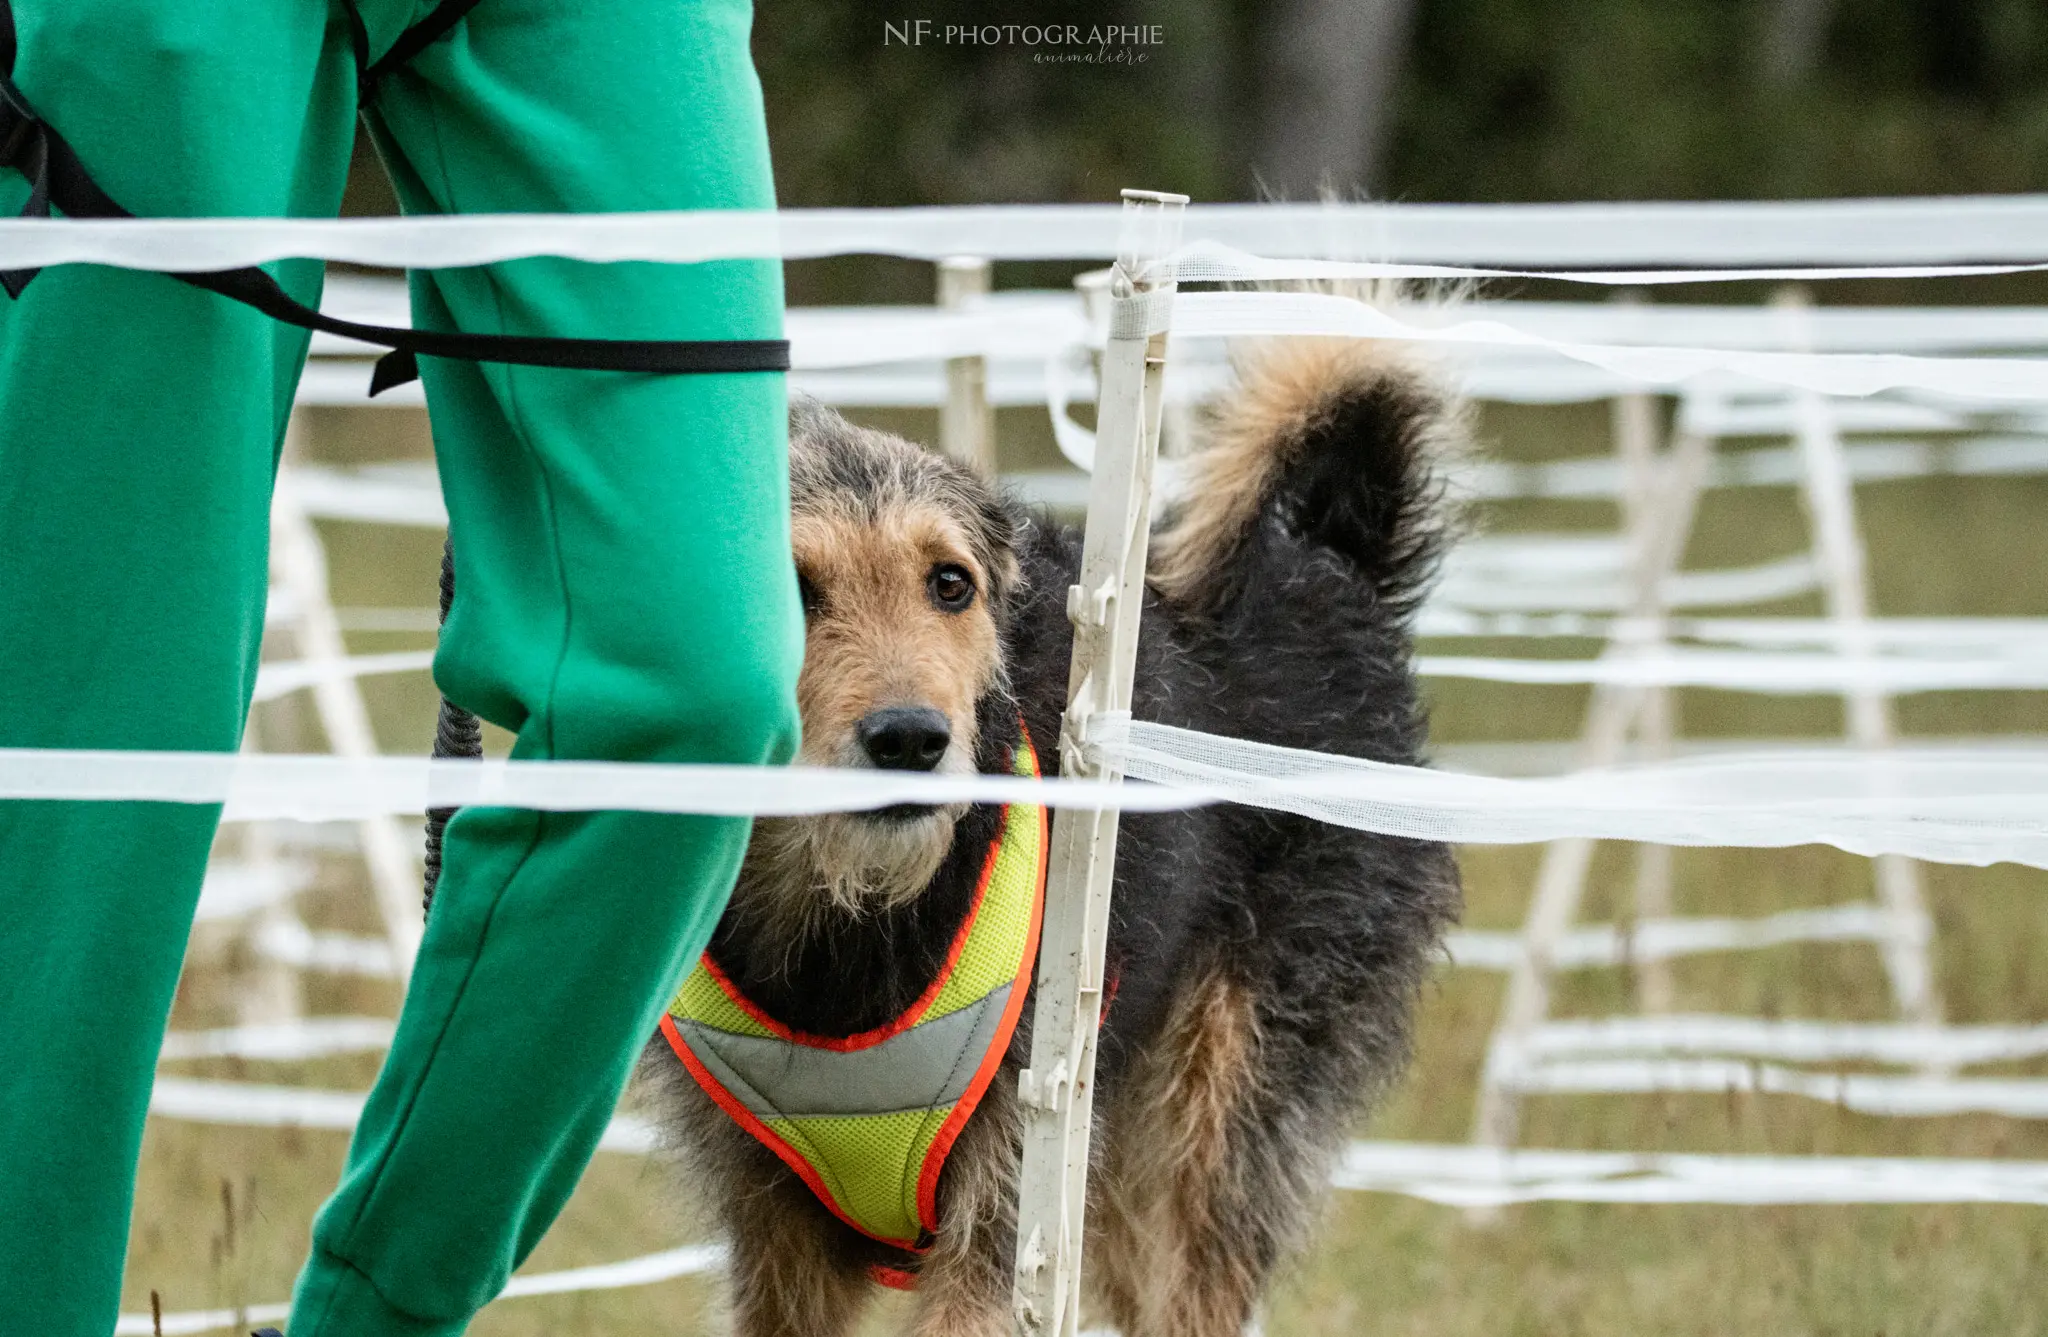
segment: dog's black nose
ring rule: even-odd
[[[878,768],[920,771],[930,771],[936,768],[950,743],[950,727],[945,715],[934,709],[923,707],[889,707],[872,712],[860,720],[854,730],[863,749]]]

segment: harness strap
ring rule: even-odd
[[[283,323],[393,349],[376,363],[369,390],[371,396],[418,378],[417,355],[571,369],[673,374],[787,371],[791,365],[787,340],[625,340],[437,332],[361,324],[328,316],[295,300],[268,272],[254,266],[232,270],[169,274],[177,280],[243,303]],[[31,191],[21,217],[51,218],[53,208],[74,219],[135,217],[95,184],[82,161],[57,130],[42,119],[12,80],[17,48],[10,0],[0,0],[0,166],[16,168],[29,180]],[[440,26],[412,49],[421,48],[453,24],[479,0],[450,0],[407,36]],[[0,270],[0,288],[18,300],[39,269]],[[388,67],[407,38],[365,73]]]

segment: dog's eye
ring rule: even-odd
[[[799,572],[797,577],[801,604],[806,617],[817,614],[823,607],[823,597],[817,586],[807,575]]]
[[[955,613],[963,611],[971,604],[975,593],[975,586],[971,574],[962,566],[952,563],[941,563],[933,568],[928,578],[928,590],[933,601],[941,610]]]

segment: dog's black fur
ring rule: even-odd
[[[1389,1086],[1409,1054],[1412,1002],[1460,898],[1447,847],[1365,833],[1253,807],[1219,806],[1183,813],[1123,817],[1108,953],[1116,990],[1100,1034],[1089,1267],[1097,1296],[1128,1337],[1219,1337],[1242,1326],[1274,1268],[1300,1239],[1354,1115]],[[1138,718],[1286,746],[1413,765],[1422,759],[1426,731],[1411,666],[1410,624],[1445,532],[1431,452],[1457,414],[1426,376],[1382,353],[1343,353],[1306,341],[1270,350],[1244,368],[1246,409],[1224,402],[1220,433],[1241,458],[1208,481],[1251,480],[1240,523],[1199,513],[1203,494],[1161,528],[1187,541],[1145,604],[1133,710]],[[1078,566],[1079,533],[1005,501],[974,476],[899,440],[856,428],[817,404],[793,410],[794,504],[850,506],[903,487],[956,515],[995,571],[1013,553],[1016,575],[984,591],[998,630],[1003,673],[977,703],[976,768],[1006,773],[1020,713],[1048,770],[1055,767],[1072,638],[1064,603]],[[642,1068],[734,1241],[737,1319],[745,1335],[843,1333],[866,1294],[865,1266],[916,1267],[918,1261],[839,1224],[775,1157],[729,1123],[657,1039]],[[895,907],[828,911],[801,936],[763,934],[736,902],[710,946],[715,960],[754,1001],[787,1025],[824,1037],[857,1034],[895,1019],[927,988],[963,918],[999,813],[975,806],[957,820],[949,853],[923,893]],[[1029,1053],[1029,1006],[1003,1066],[940,1181],[941,1238],[926,1262],[922,1333],[999,1333],[1007,1324],[1016,1141],[1014,1083]]]

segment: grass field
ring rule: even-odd
[[[1265,1329],[1277,1337],[1593,1333],[2048,1334],[2048,1211],[2008,1206],[1726,1208],[1550,1204],[1509,1208],[1494,1226],[1477,1228],[1459,1211],[1390,1195],[1338,1194],[1314,1247],[1275,1293]],[[152,1120],[144,1151],[124,1310],[147,1312],[153,1289],[168,1312],[260,1303],[287,1296],[315,1207],[334,1182],[346,1144],[341,1133],[229,1128]],[[1527,1103],[1523,1143],[1552,1148],[2048,1158],[2048,1126],[1998,1118],[1878,1119],[1799,1098],[1717,1094],[1652,1097],[1542,1097]],[[1869,486],[1859,494],[1880,613],[2040,615],[2048,587],[2048,478],[1916,480]],[[2024,869],[1930,867],[1926,878],[1938,931],[1939,983],[1955,1022],[2048,1021],[2048,875]],[[1804,945],[1674,962],[1679,1010],[1882,1021],[1889,999],[1875,949],[1853,945]],[[1425,996],[1419,1062],[1390,1105],[1357,1130],[1375,1138],[1457,1142],[1469,1136],[1474,1085],[1505,977],[1445,967]],[[703,1237],[685,1193],[648,1159],[602,1153],[528,1271],[616,1260]],[[1782,851],[1684,850],[1675,857],[1679,913],[1747,915],[1868,897],[1870,865],[1827,848]],[[714,1320],[711,1282],[688,1278],[624,1291],[501,1301],[472,1330],[487,1337],[700,1333]],[[325,528],[339,604],[417,606],[431,603],[438,535],[336,524]],[[1570,738],[1585,703],[1580,690],[1435,683],[1434,728],[1439,741]],[[1789,490],[1712,493],[1702,511],[1690,561],[1701,566],[1768,560],[1804,544],[1803,519]],[[1688,690],[1679,702],[1685,736],[1811,736],[1840,730],[1836,703]],[[1978,693],[1912,697],[1898,709],[1906,733],[2048,733],[2048,700],[2018,694]],[[1604,408],[1491,411],[1481,426],[1496,453],[1531,460],[1605,448]],[[1540,851],[1487,847],[1463,851],[1470,927],[1517,927]],[[424,454],[424,430],[414,414],[322,415],[311,433],[316,457],[348,461]],[[180,989],[174,1028],[230,1024],[254,963],[236,948],[195,958]],[[434,701],[423,674],[366,683],[386,751],[425,751]],[[376,1070],[373,1056],[294,1064],[185,1062],[167,1072],[362,1090]],[[304,909],[319,926],[375,931],[352,860],[330,854]],[[1611,527],[1605,505],[1516,503],[1494,507],[1482,520],[1495,531]],[[308,1013],[391,1013],[396,989],[373,980],[307,975]],[[1628,1011],[1631,981],[1619,969],[1577,972],[1559,987],[1559,1015]],[[1586,917],[1625,916],[1632,852],[1609,845],[1596,861]],[[319,734],[289,701],[265,712],[267,736],[276,748],[318,748]],[[1005,455],[1034,467],[1045,459],[1042,419],[1004,414]],[[354,635],[359,653],[423,646],[419,635]],[[894,1302],[877,1310],[870,1331],[893,1331]],[[2048,1064],[1981,1070],[2048,1077]],[[1784,603],[1763,612],[1818,612],[1817,603]]]

